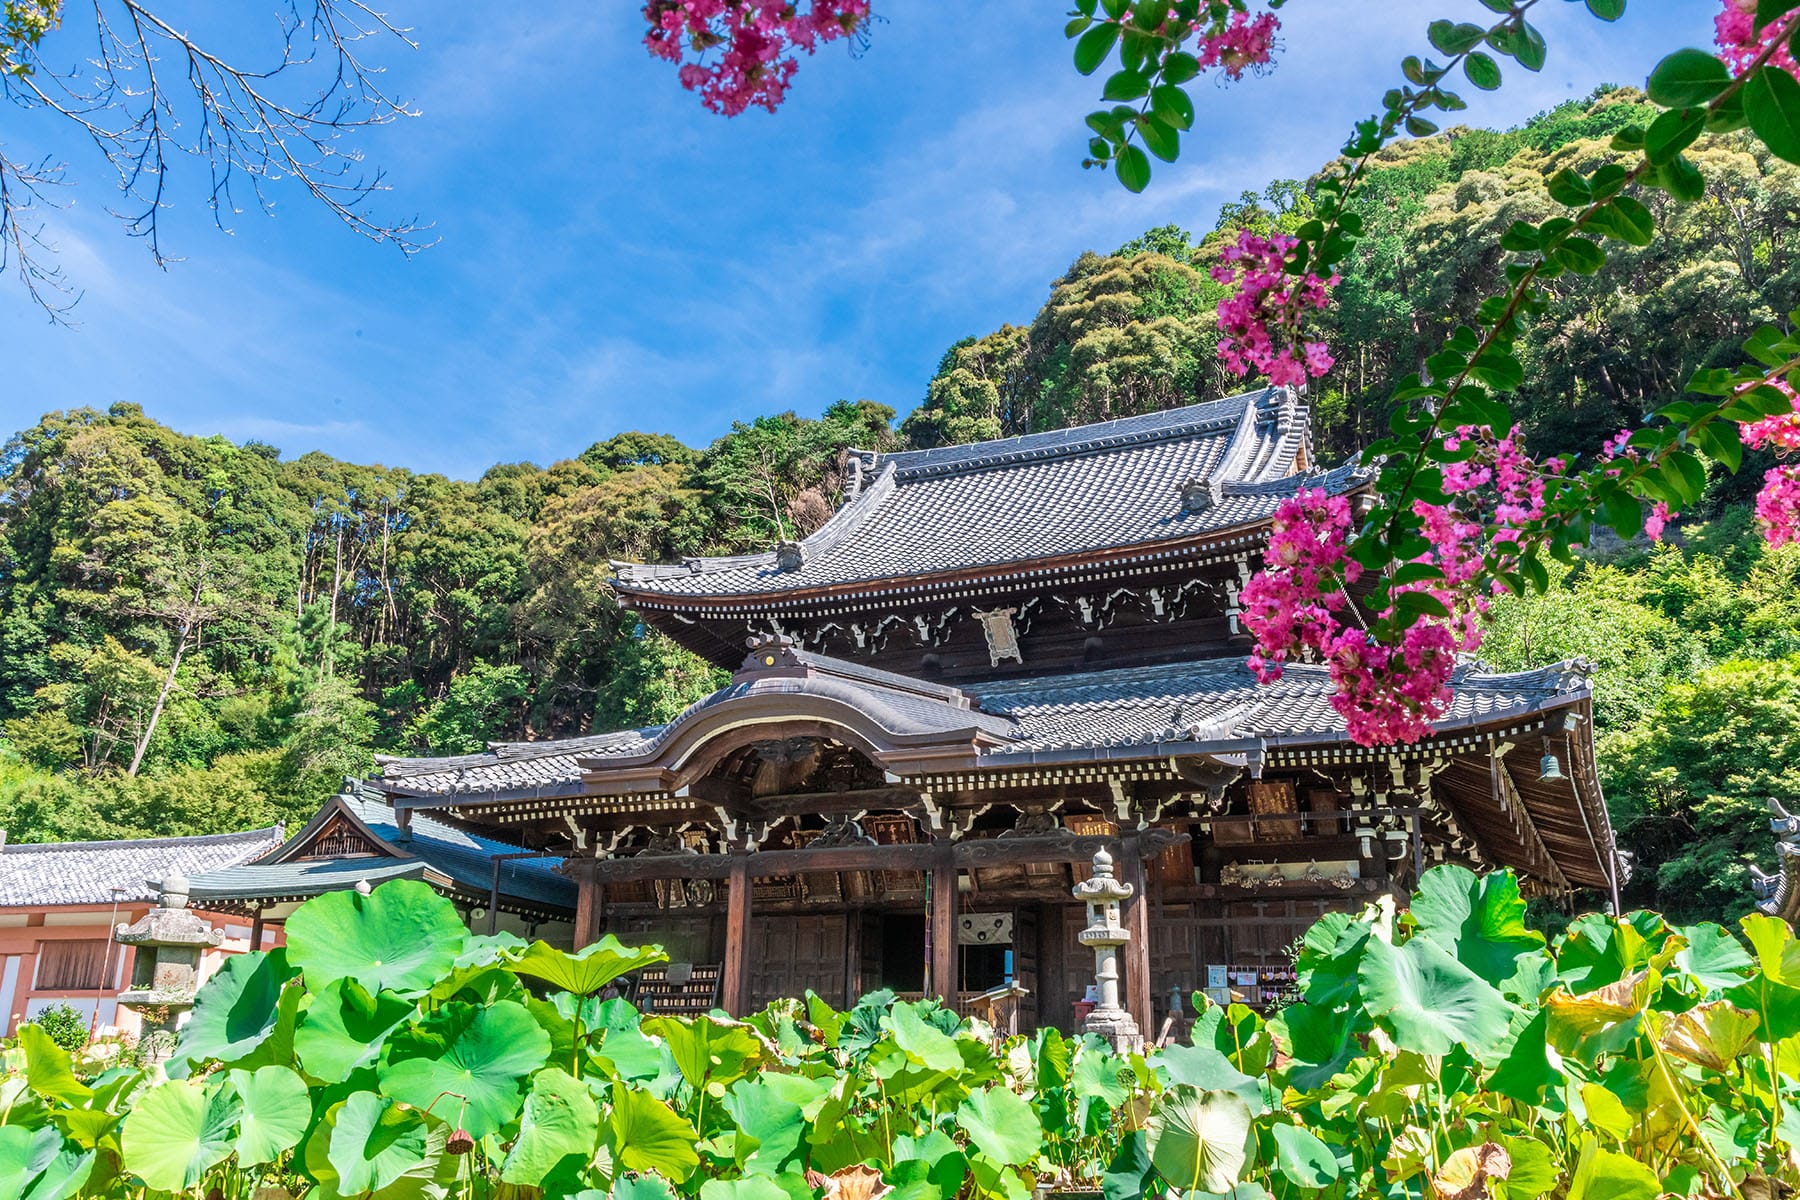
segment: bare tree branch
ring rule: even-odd
[[[370,201],[389,189],[384,171],[366,167],[353,135],[418,113],[381,84],[382,69],[364,58],[364,42],[389,39],[416,48],[408,33],[363,0],[288,0],[276,19],[279,44],[271,63],[256,68],[237,62],[154,12],[149,0],[90,0],[93,54],[78,65],[59,72],[46,61],[44,43],[23,42],[13,49],[17,70],[0,73],[0,93],[22,109],[49,114],[78,129],[115,172],[122,200],[111,210],[131,236],[144,239],[158,267],[170,264],[160,228],[173,164],[183,155],[206,163],[209,204],[217,227],[229,233],[242,201],[272,214],[275,183],[297,187],[360,236],[397,246],[407,256],[430,244],[418,219],[391,221],[375,215]],[[0,242],[34,299],[57,319],[68,313],[50,298],[69,295],[61,274],[46,263],[53,250],[27,220],[34,205],[46,202],[44,188],[64,182],[62,166],[50,160],[26,166],[0,156]]]

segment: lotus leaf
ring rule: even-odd
[[[1526,927],[1526,906],[1514,875],[1496,872],[1481,877],[1463,867],[1450,865],[1424,873],[1409,909],[1421,935],[1432,940],[1475,973],[1516,1000],[1537,994],[1551,966],[1543,934]]]
[[[233,1149],[232,1130],[242,1112],[239,1099],[228,1087],[197,1081],[173,1080],[142,1092],[122,1127],[121,1144],[124,1166],[154,1189],[177,1192],[197,1186],[207,1171],[225,1159]]]
[[[995,1086],[972,1093],[957,1109],[957,1124],[968,1137],[972,1146],[996,1164],[1017,1165],[1027,1162],[1037,1154],[1043,1141],[1043,1130],[1037,1114],[1026,1101],[1006,1088]]]
[[[1305,1189],[1322,1189],[1335,1182],[1340,1173],[1340,1166],[1334,1150],[1301,1125],[1275,1124],[1272,1131],[1276,1147],[1275,1164],[1280,1173],[1297,1187]]]
[[[294,1052],[301,1066],[313,1077],[322,1080],[338,1080],[375,1061],[388,1035],[417,1011],[413,1003],[388,992],[372,996],[354,979],[341,979],[316,990],[294,1033]]]
[[[1661,1034],[1661,1044],[1673,1055],[1719,1072],[1729,1072],[1735,1059],[1754,1039],[1758,1024],[1757,1015],[1724,1001],[1713,1001],[1700,1004],[1667,1020]]]
[[[216,1060],[229,1065],[247,1056],[275,1032],[280,1021],[282,988],[297,974],[289,964],[285,949],[229,956],[196,996],[191,1016],[180,1032],[179,1055],[195,1063]]]
[[[706,1181],[700,1189],[700,1200],[791,1200],[790,1193],[775,1180],[765,1176],[747,1176],[736,1179],[715,1179]]]
[[[1160,1097],[1145,1127],[1152,1161],[1159,1173],[1182,1192],[1225,1192],[1234,1187],[1251,1157],[1254,1146],[1251,1111],[1241,1096],[1228,1091],[1205,1091],[1179,1084]]]
[[[647,966],[668,961],[668,956],[658,946],[628,947],[609,934],[573,954],[555,949],[542,940],[535,941],[523,951],[509,954],[504,961],[510,971],[540,979],[561,990],[581,995],[592,995],[622,976]]]
[[[487,1007],[450,1003],[412,1030],[404,1030],[390,1037],[390,1059],[377,1070],[382,1093],[422,1109],[449,1095],[462,1113],[460,1124],[477,1138],[496,1132],[520,1112],[525,1078],[544,1064],[550,1047],[550,1039],[522,1005],[507,1000]]]
[[[60,1046],[36,1023],[25,1023],[18,1028],[18,1042],[25,1056],[27,1086],[40,1096],[72,1105],[81,1105],[93,1099],[92,1089],[75,1078],[70,1054]]]
[[[366,896],[352,890],[327,893],[297,908],[286,924],[288,962],[305,974],[307,986],[316,991],[338,979],[353,978],[372,994],[385,989],[414,996],[426,991],[454,966],[469,935],[454,906],[423,883],[407,879],[385,882]]]
[[[954,1071],[963,1066],[963,1058],[954,1039],[937,1028],[921,1019],[911,1006],[897,1005],[889,1010],[886,1022],[894,1038],[895,1044],[913,1060],[928,1069],[938,1071]]]
[[[258,1164],[272,1162],[298,1144],[312,1120],[311,1096],[302,1077],[286,1067],[270,1065],[251,1071],[233,1070],[228,1079],[243,1106],[238,1135],[233,1148],[240,1164]]]
[[[672,1053],[677,1067],[690,1086],[703,1089],[710,1083],[728,1084],[748,1074],[763,1058],[763,1043],[754,1030],[740,1022],[726,1021],[707,1016],[690,1019],[659,1015],[642,1020],[640,1027],[645,1034],[661,1038]]]
[[[622,1084],[615,1084],[612,1091],[611,1128],[616,1159],[628,1171],[657,1171],[679,1182],[687,1178],[700,1161],[695,1146],[699,1136],[691,1124],[653,1096]]]
[[[1493,1061],[1506,1037],[1513,1008],[1499,991],[1427,938],[1416,937],[1399,946],[1371,937],[1358,971],[1361,993],[1370,1016],[1385,1026],[1401,1048],[1432,1056],[1443,1056],[1459,1045],[1468,1047],[1482,1062]]]
[[[1655,1200],[1662,1192],[1661,1182],[1647,1166],[1622,1153],[1600,1149],[1591,1139],[1583,1148],[1570,1184],[1566,1200]]]
[[[667,1182],[655,1176],[637,1176],[616,1181],[611,1194],[611,1200],[674,1200],[674,1196]],[[605,1200],[605,1193],[584,1193],[577,1196],[576,1200],[586,1200],[590,1194],[597,1200]]]
[[[89,1177],[96,1160],[96,1154],[65,1148],[59,1132],[50,1126],[31,1130],[16,1124],[0,1125],[0,1196],[22,1200],[67,1200],[78,1192]]]
[[[538,1071],[525,1101],[519,1136],[507,1155],[502,1172],[503,1182],[559,1194],[578,1189],[583,1171],[595,1152],[599,1125],[597,1106],[585,1083],[556,1067]]]
[[[745,1171],[776,1174],[789,1167],[797,1156],[809,1123],[835,1084],[831,1078],[814,1078],[792,1074],[766,1073],[756,1078],[739,1080],[727,1092],[722,1103],[741,1133],[756,1143],[749,1153],[739,1150],[738,1165]]]
[[[1685,944],[1676,956],[1675,965],[1681,971],[1690,975],[1706,989],[1724,989],[1739,985],[1755,969],[1756,963],[1738,940],[1722,927],[1711,923],[1701,923],[1681,928],[1678,932]]]
[[[392,1099],[367,1092],[358,1092],[331,1108],[308,1141],[304,1155],[307,1172],[332,1196],[361,1196],[371,1200],[424,1200],[434,1194],[435,1187],[453,1177],[456,1159],[444,1153],[449,1128]]]

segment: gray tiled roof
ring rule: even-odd
[[[158,881],[172,874],[193,875],[252,861],[279,846],[285,837],[281,826],[236,833],[188,837],[34,844],[9,844],[0,849],[0,907],[111,904],[116,897],[122,902],[139,902],[156,898]]]
[[[1307,410],[1292,390],[1274,389],[1072,429],[952,447],[869,457],[872,482],[802,545],[803,561],[797,569],[780,570],[774,554],[690,559],[676,567],[615,564],[619,589],[628,595],[760,596],[800,589],[891,579],[1186,538],[1251,524],[1271,516],[1280,499],[1307,485],[1341,491],[1353,481],[1349,470],[1296,476],[1292,473],[1308,440]],[[1183,485],[1204,478],[1220,482],[1222,499],[1198,512],[1183,509]]]
[[[1345,723],[1329,704],[1333,689],[1324,667],[1291,665],[1278,683],[1260,686],[1240,658],[1096,671],[947,688],[815,655],[793,652],[810,670],[805,676],[748,674],[693,705],[666,726],[632,731],[613,738],[537,743],[527,771],[506,756],[517,748],[504,744],[488,754],[436,761],[450,769],[429,770],[432,760],[407,760],[403,775],[382,777],[376,785],[414,794],[493,794],[531,787],[547,761],[563,763],[577,795],[584,760],[602,769],[607,758],[650,755],[704,712],[751,697],[781,694],[816,696],[849,705],[897,736],[979,732],[987,758],[1056,750],[1141,746],[1174,741],[1251,739],[1331,743],[1345,738]],[[1453,679],[1455,698],[1440,728],[1525,714],[1588,689],[1585,667],[1571,663],[1521,673],[1497,674],[1462,668]]]
[[[390,804],[376,790],[360,786],[341,797],[349,808],[378,838],[401,847],[464,886],[477,891],[486,891],[492,882],[493,856],[518,852],[521,846],[474,834],[419,812],[411,817],[411,841],[404,841]],[[507,896],[573,909],[575,900],[574,884],[559,872],[562,858],[512,859],[501,864],[501,891]]]
[[[1016,743],[992,752],[995,756],[1018,751],[1135,745],[1169,741],[1245,738],[1333,740],[1345,735],[1345,722],[1328,703],[1334,690],[1324,667],[1290,665],[1279,682],[1260,685],[1241,660],[1235,659],[1132,668],[1022,681],[967,685],[966,690],[989,712],[1006,715],[1016,722]],[[1462,670],[1453,680],[1455,699],[1439,727],[1532,711],[1559,696],[1586,690],[1587,676],[1575,665],[1563,664],[1530,672],[1503,675]]]

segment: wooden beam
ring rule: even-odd
[[[1119,879],[1133,889],[1133,896],[1124,905],[1123,922],[1132,938],[1121,950],[1124,979],[1124,1004],[1147,1039],[1156,1035],[1151,1022],[1152,1007],[1148,911],[1150,906],[1140,834],[1134,833],[1123,838],[1123,853],[1119,860]]]
[[[577,894],[574,936],[574,948],[578,950],[599,940],[604,924],[604,884],[597,878],[594,860],[577,860],[574,866]]]
[[[943,852],[940,844],[918,843],[814,848],[758,852],[749,856],[749,868],[754,877],[839,871],[900,870],[932,870]],[[954,843],[952,854],[957,867],[970,868],[1041,862],[1088,862],[1096,851],[1105,847],[1117,857],[1121,847],[1117,838],[1064,834],[1033,837],[972,839]],[[685,878],[723,879],[730,875],[737,855],[671,854],[600,860],[594,863],[595,878],[604,883],[652,879]],[[1187,835],[1155,830],[1134,836],[1138,856],[1154,855],[1187,840]]]
[[[728,896],[722,998],[722,1005],[730,1015],[741,1018],[750,1012],[750,992],[748,959],[750,950],[752,877],[750,871],[750,855],[739,853],[732,855],[728,877]]]
[[[930,873],[928,928],[928,968],[927,993],[939,997],[946,1007],[955,1008],[959,986],[957,967],[957,939],[959,899],[957,885],[959,872],[952,847],[948,845],[934,845],[927,848],[938,852]]]

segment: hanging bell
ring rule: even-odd
[[[1554,753],[1547,751],[1540,760],[1540,779],[1550,781],[1561,781],[1567,778],[1560,766],[1559,761]]]

